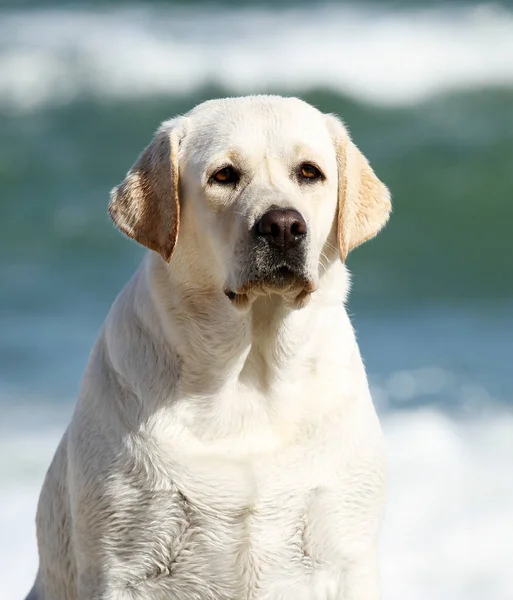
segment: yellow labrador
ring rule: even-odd
[[[295,98],[256,96],[208,101],[186,115],[164,123],[111,197],[110,214],[120,231],[152,250],[115,302],[90,357],[75,412],[46,477],[37,513],[40,568],[30,598],[40,600],[374,600],[378,598],[377,538],[384,502],[385,473],[382,438],[356,341],[344,305],[350,282],[344,262],[349,251],[375,235],[387,221],[391,206],[387,188],[379,181],[339,120]]]

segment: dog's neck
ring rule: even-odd
[[[115,312],[106,331],[107,349],[111,363],[125,385],[129,385],[142,403],[141,419],[150,419],[162,410],[185,411],[182,420],[198,439],[222,438],[231,441],[234,435],[246,441],[245,432],[251,432],[256,444],[265,430],[275,441],[275,431],[280,430],[285,437],[294,437],[303,426],[315,420],[315,414],[333,414],[341,408],[340,397],[353,397],[354,377],[344,376],[363,369],[351,326],[343,305],[348,286],[348,275],[343,265],[335,263],[322,277],[318,288],[303,309],[292,309],[277,293],[257,298],[245,312],[235,309],[220,287],[196,284],[190,280],[180,280],[173,271],[173,265],[166,265],[157,255],[149,255],[116,306]],[[151,361],[151,381],[132,367],[134,361],[140,365]],[[140,324],[134,328],[126,329],[126,311],[131,312],[130,322]],[[108,334],[112,326],[117,334]]]
[[[349,288],[349,279],[345,266],[334,263],[321,279],[318,290],[314,292],[304,308],[295,310],[278,293],[256,298],[246,310],[239,310],[232,305],[219,285],[207,285],[188,276],[181,279],[178,273],[183,273],[183,269],[173,269],[173,265],[167,265],[155,255],[149,255],[144,266],[149,289],[156,307],[161,327],[173,349],[177,352],[185,375],[195,393],[215,394],[220,386],[236,379],[244,383],[249,379],[262,385],[271,385],[270,377],[286,377],[287,371],[315,348],[311,339],[323,334],[319,331],[319,310],[336,308],[343,312],[343,304]]]

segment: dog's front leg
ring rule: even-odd
[[[76,567],[77,600],[167,600],[175,578],[171,576],[182,547],[186,540],[190,524],[188,502],[170,480],[157,487],[137,469],[130,470],[124,465],[117,466],[113,457],[109,459],[108,447],[104,445],[105,449],[97,461],[84,463],[79,460],[85,455],[74,452],[74,462],[70,474],[70,495],[73,549]],[[90,471],[89,464],[103,467],[103,471]]]
[[[94,488],[87,494],[81,494],[73,516],[73,536],[77,570],[77,600],[167,600],[174,585],[173,569],[188,529],[187,508],[180,493],[174,490],[164,491],[138,489],[119,482],[110,490],[108,485],[98,490]]]

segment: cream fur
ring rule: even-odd
[[[112,195],[111,216],[124,232],[153,249],[114,303],[89,360],[75,412],[47,474],[38,508],[37,521],[40,567],[30,600],[378,600],[377,539],[384,503],[385,471],[382,437],[353,331],[344,307],[350,283],[344,263],[337,259],[337,228],[343,259],[349,249],[377,232],[389,216],[389,195],[351,141],[342,125],[297,99],[267,96],[208,101],[185,116],[163,124],[154,141]],[[256,259],[248,249],[251,226],[272,205],[296,208],[309,224],[303,283],[276,291],[267,285],[248,285]],[[228,161],[243,174],[236,189],[209,183],[209,175]],[[294,175],[297,163],[312,159],[325,173],[326,180],[302,185]],[[238,301],[229,301],[226,290],[239,291]],[[350,145],[351,157],[340,156]]]

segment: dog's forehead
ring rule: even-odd
[[[189,123],[185,144],[191,147],[197,159],[201,158],[207,160],[211,156],[235,149],[239,149],[247,156],[255,156],[272,151],[281,154],[299,153],[302,147],[322,155],[334,150],[324,115],[312,106],[296,98],[285,98],[266,96],[256,97],[234,98],[207,102],[197,107],[187,115]]]

